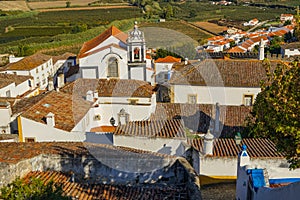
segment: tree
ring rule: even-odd
[[[279,54],[280,54],[281,50],[281,44],[282,44],[284,39],[283,38],[278,36],[274,36],[270,42],[270,47],[269,49],[270,53]]]
[[[276,145],[277,149],[285,155],[292,169],[300,167],[300,121],[299,110],[300,94],[299,90],[300,86],[300,67],[298,62],[296,61],[290,64],[282,63],[276,67],[273,73],[269,63],[266,59],[265,63],[268,80],[262,83],[261,88],[261,93],[259,93],[253,106],[252,117],[246,130],[250,136],[270,138]]]
[[[32,178],[29,182],[25,182],[25,181],[19,178],[18,177],[15,181],[2,188],[1,187],[1,192],[0,199],[11,200],[38,200],[42,199],[53,200],[67,200],[71,198],[63,196],[63,191],[61,185],[52,181],[51,181],[46,184],[40,179],[38,178]]]

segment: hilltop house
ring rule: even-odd
[[[33,88],[38,87],[41,89],[45,89],[48,85],[48,78],[54,74],[55,72],[53,65],[52,57],[50,56],[39,53],[35,54],[21,59],[21,60],[11,63],[10,63],[6,66],[5,67],[5,73],[20,75],[31,76],[33,77],[33,81],[30,84]]]
[[[163,84],[167,82],[171,77],[172,73],[172,68],[174,63],[179,63],[181,62],[181,58],[176,58],[172,56],[167,56],[164,58],[158,58],[155,62],[155,82],[159,84]]]
[[[259,20],[255,18],[253,19],[252,19],[249,21],[244,23],[243,25],[246,26],[254,26],[258,24],[259,22]]]
[[[90,102],[86,101],[81,98],[77,98],[69,94],[55,91],[51,91],[46,94],[40,99],[32,104],[16,118],[18,122],[19,142],[31,142],[54,141],[84,141],[85,135],[85,131],[90,129],[89,111],[92,106]]]
[[[299,56],[300,54],[300,42],[295,42],[291,43],[285,44],[281,46],[281,51],[282,57],[284,57]]]
[[[266,73],[262,62],[257,60],[214,60],[208,59],[190,65],[186,65],[182,70],[175,71],[169,82],[170,84],[170,97],[172,103],[210,104],[220,103],[222,105],[240,105],[251,106],[256,98],[257,94],[261,91],[260,86],[260,81],[266,78]],[[272,68],[279,63],[276,61],[271,61]]]
[[[91,114],[90,118],[91,124],[91,128],[107,126],[113,126],[127,123],[130,121],[145,120],[149,118],[155,107],[156,102],[155,95],[153,92],[153,87],[148,82],[137,80],[119,79],[115,78],[105,79],[82,79],[80,78],[62,88],[60,91],[91,102],[94,106],[91,109]]]
[[[111,27],[98,36],[84,43],[78,55],[79,63],[79,72],[81,78],[109,78],[132,79],[141,80],[149,82],[153,82],[153,70],[151,66],[147,66],[146,57],[146,44],[143,32],[141,32],[138,28],[136,23],[133,29],[128,35],[118,29],[114,26]]]

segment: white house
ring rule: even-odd
[[[147,82],[138,80],[119,79],[115,78],[105,79],[82,79],[80,78],[60,89],[60,91],[82,98],[92,102],[94,106],[91,108],[90,113],[91,128],[98,128],[115,125],[126,123],[130,121],[144,120],[148,119],[155,109],[156,100],[152,85]]]
[[[155,62],[155,82],[159,84],[161,84],[165,83],[171,78],[172,72],[172,67],[174,63],[179,63],[181,62],[181,58],[176,58],[172,56],[167,56],[164,58],[158,58]]]
[[[4,73],[0,73],[0,97],[16,97],[20,98],[21,97],[27,97],[32,95],[37,92],[33,86],[32,84],[33,80],[33,77],[29,76],[10,74]]]
[[[136,23],[134,29],[128,35],[118,29],[114,26],[111,27],[98,36],[89,41],[85,42],[80,51],[78,56],[79,60],[80,73],[80,77],[85,78],[108,78],[113,77],[123,79],[135,79],[149,82],[153,82],[153,70],[151,66],[146,66],[146,44],[143,32],[141,32],[138,28]]]
[[[275,163],[273,159],[268,159],[268,161],[263,163],[254,163],[251,159],[250,153],[248,149],[249,146],[243,145],[241,150],[238,156],[237,169],[236,194],[236,199],[246,199],[261,200],[284,199],[298,199],[300,194],[300,169],[291,170],[287,167],[287,163],[283,163],[278,167],[279,162]],[[267,148],[265,151],[267,152]]]
[[[16,62],[10,63],[5,67],[6,69],[5,73],[7,73],[19,75],[32,76],[33,78],[33,82],[31,83],[32,87],[39,87],[40,89],[44,89],[47,87],[48,83],[48,78],[53,75],[56,71],[55,71],[53,66],[52,57],[50,56],[39,53],[36,53],[36,54],[26,57]]]
[[[289,172],[288,163],[285,157],[277,151],[274,143],[270,139],[254,138],[245,138],[241,140],[236,140],[232,138],[215,138],[208,140],[205,136],[204,139],[197,139],[189,140],[193,150],[192,156],[193,160],[193,167],[200,176],[201,184],[208,184],[227,181],[235,181],[237,178],[238,164],[238,159],[237,159],[243,145],[246,145],[249,158],[249,165],[269,169],[269,179],[276,179],[284,174]],[[299,173],[299,171],[293,175],[299,174]]]
[[[262,61],[254,60],[218,60],[206,59],[206,60],[186,66],[181,70],[175,71],[169,82],[171,86],[170,91],[171,103],[212,104],[216,104],[217,102],[222,105],[240,105],[251,106],[256,98],[257,94],[261,91],[260,86],[260,81],[266,78],[266,73]],[[271,66],[274,67],[278,64],[278,61],[271,61]]]
[[[249,21],[244,23],[243,25],[246,26],[254,26],[258,24],[259,22],[259,20],[255,18]]]
[[[293,14],[281,14],[280,18],[281,22],[285,22],[289,20],[291,22],[293,22],[294,18]]]
[[[294,42],[292,43],[288,43],[284,45],[281,46],[281,53],[283,57],[299,56],[300,54],[300,42]]]
[[[179,119],[170,120],[138,121],[130,122],[126,124],[118,126],[113,134],[113,142],[115,146],[121,146],[139,149],[166,154],[170,155],[183,156],[185,152],[188,147],[187,143],[187,139],[184,126],[183,121]]]
[[[89,111],[91,107],[91,103],[81,98],[77,98],[69,94],[61,92],[52,91],[48,93],[36,103],[23,112],[18,118],[18,124],[19,138],[20,142],[35,142],[58,141],[85,141],[85,132],[90,129]]]

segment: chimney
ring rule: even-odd
[[[93,95],[93,91],[89,90],[86,94],[86,100],[92,102],[93,102],[93,97],[94,99]]]
[[[46,116],[46,122],[48,126],[54,127],[55,125],[55,121],[54,114],[50,112],[50,114],[49,112]]]
[[[239,153],[238,158],[238,167],[244,167],[242,166],[250,165],[250,158],[246,150],[247,148],[245,144],[243,144],[242,147],[242,151]]]
[[[48,85],[48,91],[50,91],[54,90],[54,87],[53,78],[49,78]]]
[[[64,74],[62,73],[58,75],[57,80],[57,84],[58,88],[62,88],[64,85],[65,84],[64,79]]]
[[[264,42],[262,38],[261,39],[261,40],[259,44],[259,58],[258,59],[260,60],[264,60]]]
[[[95,90],[94,93],[94,98],[98,99],[98,91]]]
[[[204,155],[213,155],[213,147],[214,135],[212,135],[210,129],[209,129],[207,133],[204,137],[204,146],[203,151]]]
[[[188,58],[185,58],[184,65],[187,65],[188,63]]]

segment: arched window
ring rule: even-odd
[[[140,50],[137,46],[134,50],[134,59],[139,59],[140,58],[139,54],[140,56]]]
[[[119,77],[118,72],[118,62],[117,58],[113,57],[111,57],[110,59],[109,57],[108,64],[108,72],[107,77]]]

